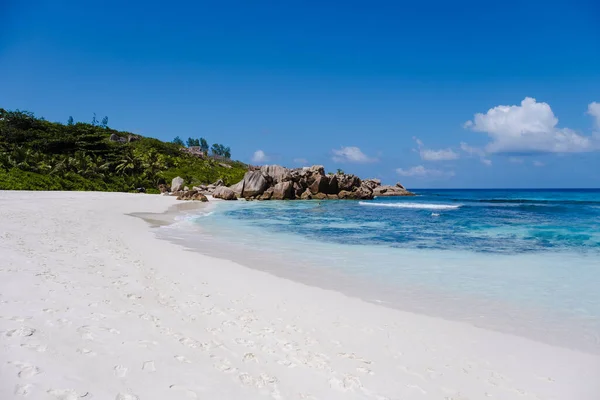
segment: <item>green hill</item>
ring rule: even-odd
[[[0,190],[52,190],[131,191],[144,186],[148,192],[158,193],[157,186],[162,183],[169,183],[175,176],[181,176],[188,186],[211,183],[221,178],[228,185],[240,181],[247,170],[247,165],[222,157],[200,156],[187,153],[179,140],[173,143],[114,130],[107,126],[107,117],[102,124],[95,123],[73,123],[71,117],[68,124],[51,122],[35,117],[33,113],[20,111],[8,111],[0,108]],[[215,143],[213,152],[229,155],[229,148]],[[187,142],[198,143],[198,138]]]

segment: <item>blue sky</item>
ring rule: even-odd
[[[392,1],[298,2],[282,1],[156,2],[30,1],[0,0],[0,77],[0,108],[29,110],[49,120],[65,122],[71,114],[77,121],[91,121],[94,111],[100,117],[108,115],[110,126],[164,139],[199,137],[231,146],[233,157],[249,163],[324,164],[330,172],[338,168],[366,177],[378,177],[389,183],[400,181],[409,187],[600,187],[600,69],[600,6],[592,1],[442,1],[414,2]]]

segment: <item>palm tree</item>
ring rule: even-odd
[[[123,158],[116,167],[115,171],[120,174],[123,175],[129,175],[128,173],[132,172],[136,170],[137,164],[137,160],[132,156],[128,154],[123,157]]]

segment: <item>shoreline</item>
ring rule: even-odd
[[[326,290],[333,290],[347,296],[388,308],[451,321],[465,323],[475,327],[529,339],[546,344],[600,356],[600,333],[592,321],[571,315],[562,310],[549,310],[533,305],[485,297],[475,293],[458,293],[447,288],[432,287],[419,282],[406,281],[401,286],[368,277],[363,277],[320,264],[320,260],[310,256],[310,251],[319,246],[335,246],[328,249],[343,254],[351,252],[372,254],[374,248],[367,246],[363,250],[356,244],[342,249],[346,245],[324,244],[309,238],[300,237],[297,241],[291,235],[288,240],[278,241],[274,246],[285,245],[285,250],[274,253],[262,248],[254,248],[255,241],[264,242],[264,238],[254,231],[255,236],[248,241],[247,232],[238,237],[233,232],[214,231],[215,225],[205,227],[202,223],[203,216],[199,213],[179,211],[171,207],[170,228],[156,231],[157,237],[202,255],[237,263],[243,266],[281,278]],[[404,250],[402,257],[417,265],[429,258],[444,259],[457,255],[443,250]],[[493,261],[501,264],[520,260],[530,255],[501,255],[502,261]],[[459,254],[459,260],[468,262],[471,256],[467,254]],[[199,206],[194,211],[198,211],[205,207]],[[323,249],[316,252],[320,254],[327,250]],[[213,204],[211,210],[220,205]],[[364,263],[370,260],[359,260]],[[428,255],[423,258],[424,251]]]
[[[0,192],[0,248],[7,259],[0,270],[0,326],[2,387],[0,398],[18,398],[25,392],[32,398],[70,398],[85,397],[131,399],[194,398],[370,398],[376,399],[419,398],[427,399],[492,397],[533,399],[540,398],[594,400],[600,392],[596,378],[600,372],[600,361],[598,357],[468,325],[379,306],[329,290],[308,286],[231,262],[202,255],[156,237],[148,223],[130,215],[168,214],[175,198],[136,194],[49,192]],[[165,219],[153,217],[155,225]]]

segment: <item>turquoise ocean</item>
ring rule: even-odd
[[[188,213],[176,224],[159,229],[159,236],[180,243],[189,248],[213,256],[228,259],[284,277],[338,291],[389,307],[450,319],[575,349],[600,354],[600,190],[592,189],[570,190],[413,190],[418,196],[402,198],[380,198],[370,201],[322,201],[220,202],[206,209]]]

